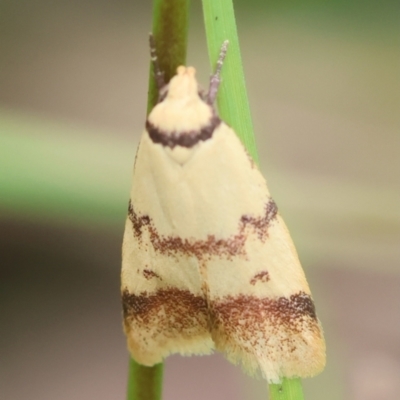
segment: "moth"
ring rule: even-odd
[[[325,342],[309,287],[288,231],[270,194],[265,180],[233,130],[219,118],[214,103],[221,79],[220,73],[227,48],[226,41],[222,46],[215,73],[211,78],[208,93],[204,94],[198,87],[194,68],[180,66],[168,85],[164,84],[153,45],[151,51],[160,93],[159,102],[149,114],[136,156],[128,211],[123,242],[121,284],[124,326],[130,353],[138,363],[149,366],[162,362],[165,357],[173,353],[185,355],[210,353],[215,349],[223,352],[228,360],[243,367],[250,374],[260,373],[270,383],[280,382],[282,378],[314,376],[325,366]]]

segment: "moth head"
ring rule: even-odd
[[[187,101],[194,98],[198,100],[198,86],[197,81],[195,76],[196,72],[194,68],[192,67],[179,66],[177,69],[177,73],[170,81],[166,91],[165,97],[169,100],[185,100]]]
[[[220,122],[211,105],[204,100],[198,90],[198,85],[195,75],[195,69],[192,67],[181,66],[177,68],[177,73],[170,81],[169,85],[162,89],[164,93],[160,92],[160,101],[149,114],[146,124],[146,129],[149,136],[153,143],[161,144],[165,151],[173,160],[182,165],[190,159],[197,150],[200,143],[211,138],[214,130],[218,126]]]

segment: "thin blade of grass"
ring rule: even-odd
[[[255,161],[258,162],[258,156],[256,146],[253,126],[247,94],[240,52],[239,41],[236,26],[233,5],[231,0],[202,0],[209,57],[212,63],[216,62],[222,44],[225,40],[229,40],[229,46],[227,56],[221,72],[222,83],[219,89],[217,100],[219,114],[223,120],[233,128],[240,138]],[[216,64],[212,64],[213,71]]]
[[[269,400],[304,400],[303,392],[302,388],[301,379],[297,378],[298,379],[288,379],[284,378],[281,384],[269,384]]]
[[[163,369],[164,364],[157,364],[152,367],[147,367],[139,364],[130,357],[127,396],[127,400],[160,400],[162,393]]]

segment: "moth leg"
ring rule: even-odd
[[[164,78],[164,72],[161,71],[159,66],[157,52],[154,37],[152,33],[150,33],[149,37],[150,51],[151,61],[152,61],[155,77],[156,82],[158,89],[158,94],[162,93],[162,89],[166,86]]]
[[[211,76],[210,81],[209,88],[207,96],[207,102],[212,105],[214,103],[218,90],[221,81],[220,74],[224,60],[226,55],[229,42],[228,40],[225,40],[222,45],[220,51],[216,67],[215,73]]]

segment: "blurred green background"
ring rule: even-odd
[[[151,21],[151,1],[23,0],[18,2],[4,1],[0,3],[0,249],[1,253],[0,308],[0,397],[6,399],[124,399],[128,361],[122,329],[119,295],[120,251],[135,152],[145,118],[149,58],[147,44]],[[399,1],[254,1],[236,1],[239,35],[262,168],[272,193],[290,229],[312,289],[326,335],[329,361],[324,374],[304,381],[306,400],[398,400],[400,396],[400,154],[400,52]],[[238,399],[266,400],[266,383],[246,377],[218,355],[206,357],[170,357],[166,363],[164,399]],[[210,73],[199,1],[192,1],[188,63],[196,66],[205,88]]]

